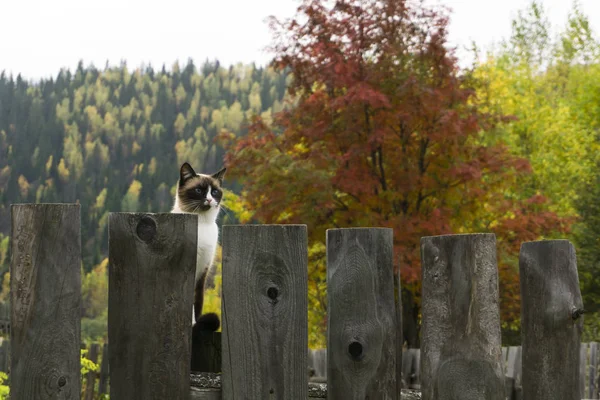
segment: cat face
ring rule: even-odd
[[[222,199],[223,193],[221,187],[226,170],[226,167],[212,175],[197,174],[193,169],[190,164],[186,162],[180,167],[180,177],[177,191],[177,195],[181,211],[189,213],[196,213],[200,214],[208,211],[212,209],[218,209]]]

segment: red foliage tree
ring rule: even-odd
[[[554,230],[560,222],[555,215],[536,211],[529,203],[520,205],[502,195],[502,188],[516,176],[529,171],[528,161],[510,156],[504,147],[486,147],[480,144],[479,134],[505,119],[501,116],[482,114],[472,102],[474,91],[460,74],[455,58],[447,46],[447,16],[423,7],[412,8],[404,0],[342,0],[329,4],[320,0],[307,0],[299,7],[296,19],[281,22],[273,19],[275,62],[279,67],[289,69],[294,77],[288,91],[296,103],[276,116],[271,126],[255,117],[247,136],[229,141],[226,162],[232,174],[244,183],[242,196],[257,221],[268,223],[308,223],[311,243],[324,243],[326,228],[338,227],[379,226],[394,228],[395,250],[405,286],[405,333],[410,345],[417,345],[417,325],[420,266],[419,242],[422,236],[452,233],[462,229],[494,232],[508,235],[506,244],[537,237],[545,230]],[[504,301],[510,303],[508,319],[518,318],[518,272],[506,264],[501,274]],[[507,244],[506,254],[514,256],[519,249]],[[312,260],[322,266],[318,251]]]

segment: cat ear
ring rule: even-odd
[[[182,184],[187,180],[197,175],[189,163],[186,162],[181,166],[180,171],[180,183],[183,183]]]
[[[226,166],[219,171],[212,175],[213,178],[218,180],[220,184],[222,184],[226,170]]]

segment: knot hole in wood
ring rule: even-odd
[[[277,302],[277,298],[279,294],[279,291],[277,287],[273,286],[271,287],[269,287],[267,291],[267,295],[272,301]]]
[[[580,318],[585,312],[585,310],[581,308],[574,307],[573,306],[571,315],[573,320],[576,320]]]
[[[350,343],[348,347],[348,351],[351,357],[354,361],[359,361],[363,359],[364,357],[362,344],[356,341]]]
[[[143,216],[140,220],[137,225],[136,232],[138,236],[142,241],[147,242],[151,241],[155,237],[157,230],[156,222],[152,218],[148,216]]]

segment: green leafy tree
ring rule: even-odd
[[[514,198],[524,198],[540,193],[547,195],[550,201],[550,209],[567,219],[574,228],[570,234],[561,233],[560,236],[573,240],[577,244],[579,273],[585,307],[591,313],[597,313],[600,303],[598,294],[600,241],[597,227],[600,211],[596,206],[600,198],[597,188],[599,181],[599,120],[600,88],[597,83],[600,78],[600,47],[587,18],[576,3],[568,18],[565,29],[554,40],[540,3],[535,1],[513,21],[513,34],[499,52],[488,54],[485,60],[476,65],[472,77],[478,82],[477,101],[482,110],[492,113],[502,113],[515,117],[510,123],[496,126],[480,139],[485,143],[506,143],[511,153],[529,159],[533,174],[520,177],[515,188],[508,194]],[[597,317],[589,314],[584,320],[586,334],[589,340],[591,332],[598,332]],[[545,236],[550,238],[557,235],[546,231]]]

